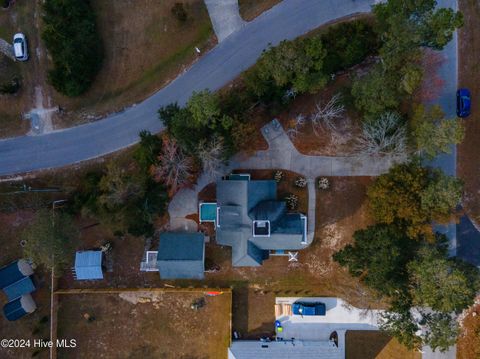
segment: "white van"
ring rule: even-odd
[[[28,54],[27,43],[25,35],[22,33],[18,33],[14,35],[13,39],[13,43],[15,58],[19,61],[26,61],[28,58]]]

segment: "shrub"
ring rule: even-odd
[[[171,9],[171,12],[174,16],[179,22],[184,22],[187,20],[188,16],[183,3],[178,2],[176,3],[175,3]]]
[[[274,175],[274,180],[278,183],[280,183],[284,176],[284,175],[283,171],[276,171]]]
[[[318,181],[318,188],[323,190],[327,190],[330,186],[330,182],[329,182],[328,178],[324,177],[321,177]]]
[[[305,188],[307,186],[307,182],[306,178],[302,177],[298,177],[295,181],[295,186],[299,187],[300,188]]]
[[[299,199],[297,195],[293,194],[290,194],[285,197],[286,204],[288,209],[291,210],[296,210],[298,207],[298,201]]]
[[[48,77],[50,82],[57,91],[68,96],[77,96],[85,92],[91,85],[101,67],[103,56],[101,40],[98,35],[94,12],[88,0],[81,1],[73,0],[47,0],[44,4],[44,14],[43,19],[45,23],[42,37],[53,60],[53,68],[49,72]]]
[[[20,82],[18,78],[16,77],[14,77],[11,81],[0,84],[0,94],[13,94],[17,93],[20,88]]]

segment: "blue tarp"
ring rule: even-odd
[[[76,280],[88,280],[103,279],[102,264],[102,251],[85,251],[83,252],[77,252],[75,259],[75,264]]]
[[[24,278],[4,288],[3,289],[3,290],[7,297],[9,301],[12,301],[22,296],[22,295],[31,293],[35,291],[35,287],[30,277],[24,277]]]
[[[8,303],[3,307],[4,314],[6,318],[10,321],[14,321],[28,314],[24,309],[22,306],[21,301],[21,297],[15,300]]]

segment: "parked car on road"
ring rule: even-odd
[[[308,316],[325,316],[326,314],[326,307],[324,303],[318,302],[297,302],[293,303],[292,308],[293,314],[297,315]]]
[[[457,116],[462,118],[466,117],[470,115],[471,103],[471,95],[469,90],[465,88],[462,88],[457,90],[456,100],[457,106]]]
[[[26,38],[24,34],[22,33],[18,33],[14,35],[13,39],[13,43],[15,58],[19,61],[26,61],[28,58],[28,51]]]

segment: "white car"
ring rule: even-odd
[[[26,61],[28,58],[28,51],[26,38],[24,34],[22,33],[18,33],[14,35],[13,40],[14,53],[15,57],[18,61]]]

